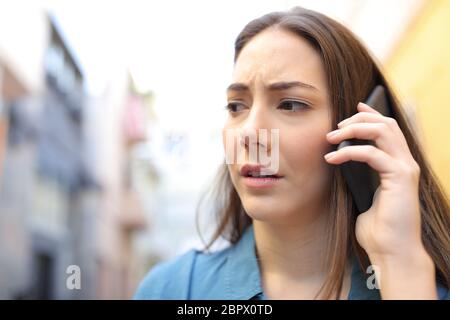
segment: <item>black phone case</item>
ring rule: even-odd
[[[367,164],[363,162],[353,161],[348,161],[340,165],[341,171],[346,181],[348,187],[352,195],[359,214],[366,211],[371,207],[374,195],[380,183],[379,178],[379,174]],[[384,87],[378,84],[371,93],[365,102],[367,104],[382,114],[386,116],[392,117],[392,112],[387,99]],[[341,142],[338,146],[337,150],[347,146],[358,145],[365,145],[369,144],[374,145],[374,142],[370,140],[350,139]]]

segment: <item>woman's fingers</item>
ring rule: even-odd
[[[368,105],[364,103],[360,102],[359,104],[358,102],[357,109],[359,111],[366,111],[370,113],[381,115],[382,114],[375,109]]]
[[[338,124],[338,129],[327,134],[327,140],[333,144],[338,144],[345,140],[354,139],[369,140],[374,141],[375,146],[369,144],[348,146],[334,152],[330,153],[324,157],[329,163],[338,164],[351,160],[356,161],[365,162],[380,173],[389,172],[393,172],[396,160],[401,160],[405,165],[402,167],[409,168],[413,168],[409,171],[414,171],[417,166],[412,156],[405,138],[396,120],[392,118],[384,116],[374,109],[366,104],[360,103],[357,108],[359,112],[351,117],[346,119]]]
[[[397,134],[391,130],[387,124],[383,122],[376,122],[372,123],[368,122],[361,122],[359,123],[351,123],[336,130],[329,133],[327,136],[328,141],[333,144],[338,144],[344,140],[353,139],[357,139],[370,140],[374,141],[376,146],[393,157],[400,158],[405,158],[408,154],[409,150],[405,148],[404,142],[399,139]]]
[[[357,122],[385,122],[385,120],[383,116],[379,114],[370,113],[365,111],[361,111],[337,124],[338,128],[340,128],[349,124]]]
[[[384,116],[371,107],[363,103],[359,103],[357,107],[359,112],[352,116],[340,122],[338,125],[339,130],[343,130],[347,127],[353,126],[353,124],[360,123],[366,124],[373,123],[383,124],[384,126],[379,126],[380,131],[370,133],[365,130],[360,131],[358,127],[347,132],[345,132],[346,139],[350,138],[358,138],[362,139],[375,140],[369,137],[378,137],[378,141],[374,141],[381,149],[393,156],[395,155],[406,160],[407,160],[411,157],[409,148],[405,138],[397,122],[394,118]],[[331,139],[326,138],[332,143],[339,143],[337,136]],[[377,127],[372,127],[376,130]]]
[[[401,131],[395,119],[393,118],[384,116],[374,109],[369,106],[359,102],[358,107],[359,112],[337,124],[338,128],[340,128],[349,124],[359,122],[380,122],[384,123],[394,130],[401,133]]]
[[[357,145],[353,146],[348,146],[336,151],[326,154],[325,157],[326,161],[333,164],[340,164],[352,160],[366,163],[375,170],[379,172],[380,174],[394,172],[395,170],[393,158],[386,153],[382,151],[376,147],[371,145]]]

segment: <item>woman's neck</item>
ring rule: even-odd
[[[321,215],[316,218],[302,223],[297,223],[275,224],[254,220],[253,224],[258,258],[262,271],[274,274],[279,274],[292,280],[296,280],[319,276],[326,273],[326,251],[327,247],[326,238],[326,215]]]
[[[326,278],[328,270],[327,261],[327,224],[328,214],[316,215],[314,219],[295,223],[291,223],[276,224],[254,220],[253,224],[257,254],[261,273],[261,279],[265,295],[270,299],[311,299],[315,298]],[[340,298],[346,298],[350,287],[350,266],[348,266],[345,274],[343,291]]]

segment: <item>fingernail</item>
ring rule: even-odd
[[[344,120],[340,122],[339,122],[337,126],[340,127],[348,122],[348,119],[346,119]]]
[[[370,106],[362,102],[359,102],[358,105],[359,108],[366,106],[370,107],[371,108]]]
[[[336,151],[332,151],[334,152],[331,152],[327,154],[324,156],[326,160],[328,160],[334,157],[336,153]]]
[[[336,135],[341,131],[338,129],[333,131],[332,131],[327,134],[327,136],[328,138]]]

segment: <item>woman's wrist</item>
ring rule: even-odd
[[[420,246],[413,249],[412,248],[397,255],[384,255],[374,254],[369,256],[371,263],[375,270],[379,288],[383,299],[437,299],[437,291],[435,277],[435,267],[432,259],[423,246]]]

